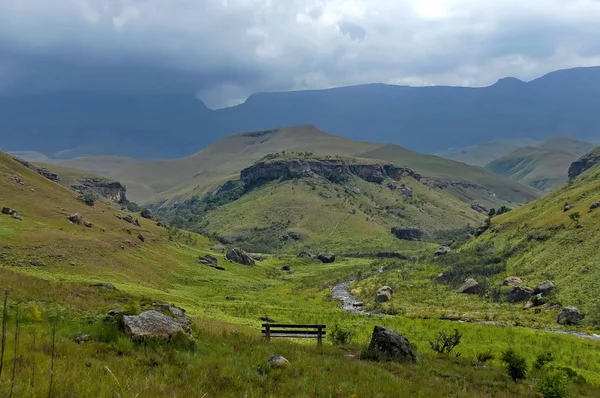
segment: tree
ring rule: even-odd
[[[574,222],[576,226],[579,226],[580,224],[580,220],[581,216],[579,212],[574,212],[569,215],[570,219]]]
[[[512,349],[508,349],[508,350],[502,353],[502,360],[505,364],[508,375],[516,382],[519,380],[523,380],[526,378],[527,370],[527,364],[525,358],[517,353]]]

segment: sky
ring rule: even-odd
[[[600,0],[179,0],[0,0],[0,93],[40,92],[58,90],[142,91],[172,93],[194,93],[212,109],[238,104],[255,92],[324,88],[369,83],[383,83],[419,86],[436,85],[484,86],[508,75],[528,81],[554,70],[579,66],[600,66]]]

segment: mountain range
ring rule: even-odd
[[[507,77],[488,87],[414,87],[374,84],[330,89],[253,94],[241,105],[212,111],[192,94],[134,94],[86,92],[54,92],[0,97],[0,148],[6,151],[37,151],[48,156],[65,158],[93,154],[123,155],[143,159],[161,159],[188,156],[224,136],[239,131],[264,130],[282,126],[312,124],[331,133],[355,139],[368,136],[371,141],[397,144],[419,152],[433,153],[450,148],[458,148],[499,139],[527,138],[538,140],[558,134],[584,139],[594,139],[600,130],[600,116],[596,108],[600,94],[600,66],[556,71],[529,82]]]

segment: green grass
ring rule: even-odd
[[[142,218],[138,228],[114,216],[123,212],[99,202],[93,209],[76,200],[75,194],[0,155],[0,205],[17,209],[23,215],[23,222],[2,215],[0,226],[14,232],[5,235],[0,245],[2,286],[10,289],[9,321],[5,367],[0,380],[0,396],[9,395],[13,363],[17,364],[13,396],[48,396],[51,349],[51,324],[57,323],[56,358],[54,372],[54,396],[108,396],[136,397],[232,396],[265,397],[298,396],[323,397],[454,396],[481,397],[536,396],[533,386],[543,374],[534,372],[524,383],[513,383],[505,373],[498,359],[502,350],[513,346],[531,362],[545,349],[554,351],[557,365],[570,367],[589,382],[571,387],[572,394],[594,396],[600,385],[600,343],[524,329],[424,319],[424,309],[400,308],[409,302],[411,289],[420,302],[429,294],[438,298],[425,305],[437,306],[458,305],[466,310],[487,304],[447,301],[453,293],[450,288],[440,287],[435,292],[425,292],[419,282],[435,271],[434,266],[411,264],[406,281],[415,286],[398,284],[394,302],[406,315],[366,317],[343,312],[331,297],[331,286],[359,274],[370,275],[382,264],[363,258],[341,258],[331,265],[308,261],[284,254],[267,256],[253,268],[227,262],[220,253],[216,256],[227,271],[220,271],[198,264],[196,256],[210,252],[210,240],[188,232],[171,233]],[[132,344],[117,331],[102,324],[103,315],[112,308],[137,305],[141,300],[168,301],[187,309],[194,318],[195,347],[178,345]],[[270,344],[260,339],[260,317],[267,315],[280,322],[336,324],[352,330],[356,336],[352,345],[335,348],[328,339],[321,350],[314,341],[275,340]],[[394,328],[409,338],[416,347],[419,359],[416,364],[376,363],[358,359],[375,324]],[[429,341],[439,331],[457,328],[464,333],[460,358],[440,356],[429,349]],[[278,371],[266,371],[266,359],[277,352],[291,361],[290,368]],[[13,361],[14,315],[19,305],[22,329],[17,361]],[[78,211],[95,226],[91,229],[69,224],[65,215]],[[491,349],[496,358],[483,368],[472,365],[477,354]],[[89,286],[92,281],[113,282],[118,291]],[[81,332],[91,335],[92,341],[78,345],[72,340]],[[14,183],[8,176],[17,173],[26,181],[23,186]],[[41,259],[47,265],[35,268],[28,263],[32,259]],[[291,264],[292,272],[279,271],[283,264]],[[417,246],[413,252],[407,247],[409,254],[420,255],[422,247]],[[145,244],[136,239],[140,231],[146,238]],[[34,307],[41,313],[41,320],[35,320]],[[234,295],[238,300],[225,300],[226,295]]]

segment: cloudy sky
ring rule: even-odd
[[[6,93],[69,89],[84,89],[122,91],[194,92],[211,107],[222,107],[243,101],[251,92],[331,87],[373,82],[418,85],[438,84],[478,86],[491,84],[501,77],[514,76],[529,80],[556,69],[578,66],[600,65],[600,0],[51,0],[0,0],[0,92]]]

